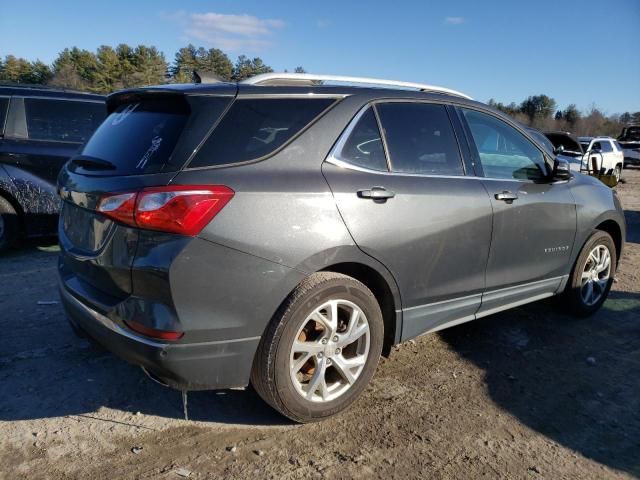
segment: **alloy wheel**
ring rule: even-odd
[[[341,396],[353,386],[363,371],[368,357],[371,340],[369,323],[362,309],[352,302],[341,299],[332,299],[314,309],[306,318],[296,334],[290,353],[290,377],[297,392],[305,399],[314,402],[329,402]]]
[[[581,280],[581,296],[585,305],[591,306],[597,303],[605,293],[608,284],[611,271],[611,255],[607,246],[599,244],[595,246],[591,251],[584,265]]]

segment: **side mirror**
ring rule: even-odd
[[[554,150],[553,149],[555,155],[562,154],[560,153],[564,152],[564,147],[563,145],[559,145],[555,147]]]
[[[571,178],[570,165],[568,161],[561,159],[556,158],[554,161],[552,176],[554,180],[568,180]]]

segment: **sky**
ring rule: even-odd
[[[222,49],[234,60],[240,54],[260,57],[277,72],[302,66],[310,73],[368,76],[440,85],[462,91],[481,101],[520,102],[529,95],[546,94],[556,99],[561,109],[574,102],[582,111],[594,105],[609,114],[640,110],[640,0],[572,1],[558,0],[402,1],[341,1],[305,2],[289,0],[276,1],[112,0],[108,2],[31,0],[27,2],[0,1],[0,5],[11,2],[11,8],[0,8],[0,57],[9,54],[50,63],[64,47],[76,46],[93,51],[102,44],[115,46],[119,43],[155,45],[171,61],[179,48],[188,44]]]

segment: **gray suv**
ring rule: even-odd
[[[455,91],[424,85],[301,74],[265,74],[237,84],[225,83],[162,86],[122,91],[107,97],[109,116],[59,175],[59,193],[64,201],[59,226],[61,250],[59,269],[61,296],[73,328],[143,369],[157,381],[180,390],[215,389],[252,385],[262,398],[281,413],[298,422],[315,421],[342,411],[361,394],[375,371],[380,355],[387,355],[393,345],[415,337],[553,295],[563,295],[562,304],[575,315],[595,313],[607,297],[623,247],[626,225],[616,193],[594,178],[570,173],[567,163],[557,159],[512,119]]]

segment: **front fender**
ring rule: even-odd
[[[580,175],[576,177],[571,188],[576,204],[577,224],[577,229],[571,264],[574,264],[584,244],[596,228],[606,222],[614,222],[620,232],[620,240],[618,260],[620,259],[626,235],[626,226],[623,208],[614,190],[609,188],[594,178]]]

